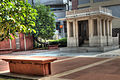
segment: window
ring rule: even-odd
[[[90,3],[90,0],[78,0],[78,4],[80,5],[81,4],[85,4]]]
[[[94,36],[97,36],[98,35],[97,26],[97,19],[94,19],[93,21],[94,29],[93,27],[94,31],[93,29],[94,33]]]
[[[99,2],[109,1],[111,0],[94,0],[94,3]]]
[[[104,7],[109,9],[112,10],[113,17],[114,16],[119,17],[120,19],[120,5],[113,5],[115,6],[110,6]]]
[[[70,37],[73,37],[73,22],[70,22],[69,25],[70,33]]]

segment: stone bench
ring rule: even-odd
[[[24,58],[16,58],[2,59],[3,60],[9,62],[9,64],[10,72],[13,73],[23,74],[30,75],[42,75],[40,76],[50,75],[51,73],[51,62],[53,62],[53,61],[58,59],[54,57],[48,57],[34,58],[30,57],[28,58],[24,57],[26,58],[22,57]]]
[[[0,49],[0,54],[7,54],[12,53],[12,49],[10,48],[6,48],[4,49]]]

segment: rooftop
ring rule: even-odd
[[[112,16],[112,10],[110,10],[106,8],[99,7],[95,7],[93,8],[88,8],[76,10],[68,11],[66,13],[66,18],[80,17],[88,16],[93,15],[97,15],[102,14],[110,16]]]

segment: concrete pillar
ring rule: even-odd
[[[70,31],[69,27],[70,29],[69,25],[69,21],[67,19],[67,35],[68,39],[70,36],[70,32],[69,29]]]
[[[107,29],[107,47],[109,44],[109,20],[107,18],[107,27],[106,25]]]
[[[78,21],[76,19],[76,27],[75,25],[76,29],[76,33],[75,31],[76,35],[76,46],[80,47],[79,46],[78,32],[78,28],[79,26],[78,25]]]
[[[109,31],[111,38],[112,36],[112,20],[110,20],[110,33]]]
[[[105,26],[106,28],[105,23],[105,19],[103,19],[103,33],[105,37],[106,35],[106,31],[105,28],[106,30]]]
[[[109,26],[109,20],[107,20],[107,36],[109,36],[109,28],[110,24]]]
[[[11,39],[9,39],[10,47],[11,50],[12,48],[12,43]]]
[[[91,41],[91,40],[93,36],[93,19],[90,18],[88,21],[89,33],[89,46],[93,45]]]
[[[98,36],[99,40],[98,38],[98,44],[99,46],[103,46],[102,41],[102,28],[101,19],[99,18],[97,18],[97,25],[98,29],[97,27],[98,31]]]
[[[73,25],[73,35],[75,39],[76,37],[76,20],[74,18]]]
[[[102,32],[101,23],[101,19],[99,18],[97,18],[97,26],[98,32],[98,36],[102,36]]]
[[[25,52],[27,50],[26,45],[27,47],[26,42],[26,38],[24,33],[24,44]]]
[[[102,35],[102,22],[100,18],[99,23],[100,23],[99,28],[100,32],[99,33],[101,37]]]
[[[11,50],[12,48],[12,42],[10,38],[9,41]],[[9,35],[11,35],[10,32],[10,28],[9,31]]]
[[[93,35],[93,19],[89,19],[88,23],[89,27],[89,37],[92,37]]]

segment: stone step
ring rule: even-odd
[[[60,51],[68,51],[75,52],[73,51],[78,52],[102,52],[114,50],[119,48],[119,46],[112,46],[98,47],[89,47],[83,46],[85,47],[72,47],[60,48]]]
[[[70,48],[60,48],[60,51],[64,51],[75,52],[84,52],[82,53],[87,52],[95,52],[100,50],[97,48],[84,47],[72,47]]]

